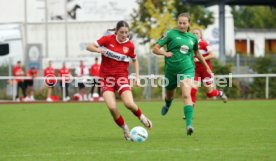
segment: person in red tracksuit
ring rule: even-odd
[[[98,79],[100,75],[100,66],[98,58],[96,56],[95,60],[95,64],[92,65],[90,69],[90,74],[93,78],[93,81],[91,89],[89,96],[90,101],[92,99],[94,98],[92,97],[99,97],[101,101],[102,100],[104,99],[101,96],[101,91],[99,79]],[[94,92],[95,88],[97,89],[97,93]]]
[[[15,80],[17,86],[16,101],[20,101],[19,98],[19,88],[21,88],[24,99],[26,96],[26,90],[25,85],[23,79],[17,78]],[[12,71],[13,75],[14,76],[19,77],[23,77],[25,76],[24,71],[22,68],[22,66],[21,61],[17,61],[17,64],[14,66]]]

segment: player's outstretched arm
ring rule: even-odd
[[[215,55],[213,51],[209,51],[207,56],[203,58],[206,60],[209,60],[215,58]]]
[[[91,52],[95,52],[103,54],[105,53],[105,50],[99,47],[94,43],[93,43],[89,45],[88,45],[86,49]]]
[[[137,58],[133,59],[132,59],[134,70],[136,75],[134,76],[136,76],[135,81],[135,85],[139,85],[140,81],[139,80],[139,63]]]

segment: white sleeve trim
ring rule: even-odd
[[[97,41],[93,42],[95,43],[97,47],[101,47],[100,46]]]
[[[84,75],[89,75],[89,70],[86,66],[84,69]]]
[[[134,58],[132,58],[132,60],[136,60],[137,59],[137,55],[136,54]]]
[[[214,49],[212,47],[208,45],[206,48],[208,53],[209,52],[210,52]]]
[[[80,73],[80,71],[78,67],[75,69],[75,75],[79,75]]]

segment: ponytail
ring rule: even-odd
[[[114,29],[107,29],[107,31],[116,31],[116,28],[112,28]]]
[[[107,32],[115,32],[116,35],[116,28],[111,28],[113,29],[107,29]]]
[[[122,27],[126,27],[129,28],[129,26],[127,22],[122,20],[123,21],[119,21],[116,26],[116,28],[109,29],[106,31],[111,31],[116,33],[114,34],[116,34],[118,30]]]

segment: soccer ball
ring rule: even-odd
[[[140,126],[135,126],[137,127],[132,128],[130,132],[130,140],[133,142],[142,142],[146,141],[148,137],[148,133],[146,129]]]

